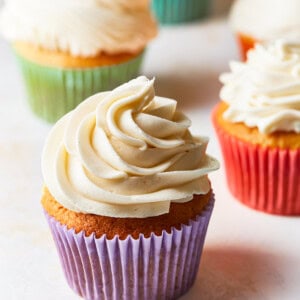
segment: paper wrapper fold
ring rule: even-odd
[[[97,238],[93,235],[86,237],[83,232],[75,233],[73,229],[68,229],[53,218],[46,215],[60,258],[67,281],[71,288],[78,294],[87,299],[131,300],[138,299],[175,299],[184,294],[193,285],[198,269],[203,246],[210,218],[214,204],[213,196],[204,211],[187,225],[182,225],[180,230],[172,228],[170,233],[163,231],[161,237],[153,234],[147,239],[142,234],[137,240],[129,236],[124,240],[120,240],[117,236],[110,240],[104,236]]]
[[[139,73],[143,57],[143,54],[122,64],[113,65],[104,67],[82,68],[75,69],[48,67],[34,63],[22,57],[16,53],[23,75],[28,98],[31,109],[39,117],[49,122],[54,122],[77,106],[77,105],[88,97],[98,92],[110,90],[131,79],[136,77]]]
[[[250,207],[267,213],[283,215],[300,215],[300,149],[296,150],[282,149],[276,148],[272,149],[258,145],[253,145],[237,138],[224,131],[214,119],[214,124],[217,132],[223,155],[229,189],[238,200]]]
[[[157,18],[161,24],[173,24],[189,22],[197,20],[202,18],[206,16],[209,10],[209,6],[210,0],[152,0],[152,8]]]

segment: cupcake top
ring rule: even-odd
[[[134,54],[143,50],[150,39],[156,35],[157,31],[156,24],[151,14],[149,6],[149,0],[129,0],[53,0],[49,1],[31,0],[6,0],[5,4],[0,16],[0,24],[3,35],[12,42],[17,41],[27,42],[45,49],[55,51],[59,51],[69,53],[73,56],[90,57],[95,56],[103,52],[109,54],[130,53]]]
[[[87,99],[74,110],[57,122],[51,131],[46,142],[42,158],[42,170],[46,186],[55,199],[66,208],[74,211],[112,217],[134,217],[141,218],[168,213],[171,201],[183,203],[191,200],[194,194],[207,194],[210,190],[210,184],[206,174],[217,169],[219,165],[217,161],[206,154],[207,138],[193,136],[189,130],[191,123],[187,117],[176,109],[177,102],[171,99],[155,96],[153,84],[155,80],[149,80],[145,77],[140,77],[121,86],[110,92],[99,93]]]
[[[235,31],[251,36],[264,41],[267,40],[273,40],[279,38],[294,36],[300,36],[300,20],[299,16],[300,8],[300,0],[236,0],[232,7],[230,15],[230,22]]]
[[[223,115],[224,119],[234,123],[242,122],[250,128],[257,127],[260,132],[266,134],[281,131],[288,131],[300,133],[300,43],[284,40],[278,40],[267,45],[256,44],[256,47],[248,52],[248,57],[246,62],[232,62],[230,65],[231,73],[223,74],[220,79],[224,86],[221,90],[220,98],[228,104],[228,108]]]

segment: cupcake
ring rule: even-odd
[[[61,0],[46,1],[30,0],[11,0],[6,2],[0,16],[0,24],[2,33],[11,43],[20,65],[24,79],[30,105],[34,113],[45,120],[52,123],[74,108],[85,98],[97,92],[114,88],[123,82],[136,77],[139,72],[145,49],[148,43],[157,33],[156,24],[150,12],[150,4],[148,0],[133,0],[129,1],[119,0],[112,1],[104,0]]]
[[[223,154],[226,170],[229,189],[236,198],[249,207],[272,214],[287,215],[300,215],[300,62],[300,43],[295,43],[284,40],[280,40],[266,45],[256,44],[255,48],[248,52],[248,59],[245,63],[237,62],[231,63],[231,73],[221,75],[221,81],[224,85],[220,94],[222,101],[218,104],[213,113],[213,119],[216,131],[218,135]]]
[[[240,48],[242,58],[246,60],[246,54],[249,49],[253,48],[256,42],[262,43],[265,42],[269,42],[281,38],[288,38],[295,35],[300,37],[300,21],[299,17],[300,5],[300,1],[298,0],[236,0],[232,7],[230,15],[230,22],[233,29],[235,31]]]
[[[190,22],[198,20],[204,17],[208,14],[210,4],[210,0],[152,0],[152,8],[158,20],[162,24],[174,24]]]
[[[142,76],[108,92],[99,93],[87,99],[74,110],[59,120],[50,133],[46,142],[42,159],[42,169],[45,185],[42,197],[42,203],[61,261],[68,283],[75,292],[87,299],[174,299],[187,292],[195,280],[208,224],[214,204],[214,197],[207,174],[218,168],[218,162],[206,154],[207,138],[193,136],[189,130],[191,123],[187,117],[176,109],[177,101],[155,95],[152,81]]]

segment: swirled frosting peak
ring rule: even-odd
[[[242,122],[249,127],[257,127],[260,132],[267,134],[277,131],[289,131],[300,133],[300,43],[286,40],[280,40],[264,46],[257,44],[255,48],[248,52],[248,58],[245,63],[237,62],[231,62],[231,73],[224,74],[220,78],[224,86],[221,91],[220,98],[229,105],[228,109],[224,112],[224,118],[234,123]]]
[[[206,138],[192,136],[189,130],[191,123],[187,117],[177,110],[175,100],[155,96],[153,84],[155,80],[149,80],[145,77],[140,77],[121,86],[110,92],[99,93],[89,98],[58,122],[51,131],[45,145],[42,160],[42,168],[45,184],[57,201],[67,208],[75,211],[115,217],[136,217],[140,218],[168,213],[171,201],[186,202],[192,199],[194,194],[206,194],[210,189],[210,184],[206,174],[218,168],[218,162],[206,154],[206,147],[208,142]]]
[[[143,50],[147,44],[156,34],[157,30],[155,21],[151,14],[148,0],[53,0],[49,1],[39,0],[6,0],[0,16],[0,26],[3,34],[9,41],[26,42],[51,51],[60,51],[69,53],[73,56],[90,57],[95,56],[103,52],[110,54],[129,53],[137,53]]]

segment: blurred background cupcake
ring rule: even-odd
[[[96,94],[80,104],[77,108],[57,122],[50,133],[46,142],[42,159],[42,168],[45,184],[42,201],[46,214],[68,283],[75,292],[87,299],[176,299],[187,291],[195,281],[208,225],[214,204],[214,195],[207,175],[219,167],[218,161],[206,154],[208,138],[192,136],[189,129],[191,122],[186,116],[177,110],[177,104],[175,100],[155,96],[153,81],[140,76],[110,92]]]
[[[181,24],[198,21],[206,18],[207,17],[225,15],[228,11],[231,5],[233,0],[152,0],[152,8],[154,12],[159,23],[163,25]]]
[[[220,95],[222,102],[218,104],[213,114],[213,120],[219,139],[223,154],[229,188],[234,196],[243,203],[255,209],[273,214],[288,215],[300,215],[300,71],[300,42],[292,42],[279,40],[266,46],[256,44],[255,48],[248,52],[248,58],[245,63],[237,62],[231,62],[231,72],[221,76],[221,80],[224,85]]]
[[[203,18],[207,16],[209,12],[211,0],[152,0],[152,7],[155,14],[158,20],[162,24],[176,24],[196,21]]]
[[[34,113],[52,123],[79,104],[83,99],[96,92],[113,88],[123,82],[135,77],[139,71],[145,49],[148,43],[156,34],[156,24],[150,12],[150,4],[148,0],[135,0],[129,1],[117,0],[113,1],[103,0],[57,0],[49,1],[27,0],[6,0],[0,16],[2,34],[11,42],[21,67],[27,90],[30,105]]]
[[[246,54],[248,50],[252,48],[256,42],[262,42],[274,40],[278,38],[297,36],[300,38],[300,20],[299,16],[300,8],[300,0],[236,0],[232,7],[230,15],[230,22],[232,27],[236,34],[241,53],[242,58],[246,60]]]

